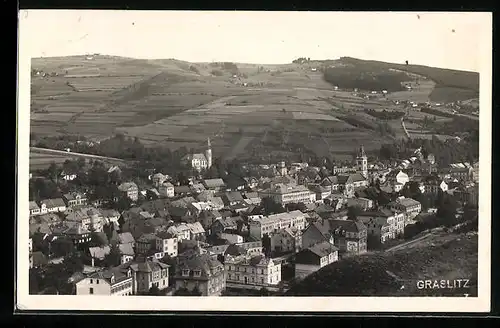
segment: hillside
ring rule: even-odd
[[[329,265],[310,275],[289,290],[286,295],[299,296],[421,296],[426,295],[433,296],[462,295],[467,292],[470,296],[477,295],[477,288],[448,290],[439,289],[429,290],[418,290],[417,285],[417,280],[442,280],[467,278],[474,285],[477,280],[478,262],[477,235],[459,234],[461,235],[446,235],[433,239],[431,244],[423,245],[388,253],[373,253],[355,257],[347,258]]]
[[[351,152],[362,144],[367,151],[378,151],[380,144],[406,137],[399,119],[382,121],[363,112],[367,109],[378,111],[402,111],[403,105],[394,105],[394,100],[428,101],[437,84],[432,81],[423,81],[410,92],[391,89],[389,94],[368,99],[347,90],[336,90],[325,80],[321,70],[299,64],[263,65],[224,62],[220,63],[191,63],[175,59],[145,60],[99,55],[49,58],[36,58],[32,59],[31,108],[31,133],[37,136],[78,135],[97,139],[120,133],[137,138],[146,145],[161,145],[172,149],[185,148],[202,149],[210,136],[216,157],[262,160],[286,156],[306,157],[314,155],[342,160],[351,158]],[[385,69],[364,62],[357,67],[344,69],[345,73],[358,75],[364,71],[369,75]],[[392,72],[389,79],[393,85],[406,78],[406,73]],[[412,116],[417,123],[426,116],[414,111]],[[437,76],[433,69],[429,68],[428,76]],[[438,120],[452,120],[444,116]],[[339,63],[346,58],[330,63]]]
[[[391,69],[395,75],[394,70],[415,74],[422,78],[431,80],[436,84],[430,95],[430,100],[440,102],[448,102],[458,100],[466,100],[478,97],[479,89],[479,73],[431,67],[408,64],[410,65],[390,63],[378,61],[364,60],[348,57],[342,57],[336,63],[336,65],[341,64],[355,67],[357,70],[366,71],[385,71],[386,76]]]

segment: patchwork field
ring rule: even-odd
[[[405,84],[412,84],[412,90],[393,92],[384,96],[380,93],[369,100],[348,90],[336,90],[324,80],[322,72],[298,64],[268,65],[220,63],[190,63],[177,60],[144,60],[98,55],[35,59],[32,64],[31,132],[43,135],[76,134],[91,136],[110,136],[119,132],[139,139],[147,145],[163,144],[174,149],[181,147],[202,148],[210,136],[215,155],[230,158],[280,152],[312,151],[321,156],[346,156],[362,143],[367,150],[377,150],[381,143],[406,136],[399,120],[387,121],[394,132],[394,136],[381,135],[378,129],[379,120],[365,113],[364,109],[395,111],[405,111],[404,105],[395,105],[393,100],[424,102],[431,101],[435,92],[446,92],[453,97],[453,88],[437,90],[437,83],[424,76],[412,75]],[[407,129],[421,130],[419,122],[427,115],[418,111],[409,111]],[[449,118],[437,117],[437,121]]]

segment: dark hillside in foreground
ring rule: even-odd
[[[416,296],[431,295],[435,296],[460,295],[467,293],[472,296],[477,292],[477,288],[465,290],[417,290],[416,285],[418,279],[457,279],[466,278],[471,280],[470,284],[475,284],[477,277],[478,258],[477,235],[462,235],[453,235],[454,239],[450,240],[450,236],[439,237],[433,241],[434,245],[400,250],[393,253],[385,253],[369,254],[345,259],[327,266],[309,276],[290,289],[286,294],[292,296]],[[389,275],[388,271],[402,280],[397,280]],[[401,289],[402,285],[406,286]]]

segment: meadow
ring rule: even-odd
[[[421,77],[418,84],[404,73],[396,72],[389,76],[384,73],[381,79],[392,83],[397,80],[414,83],[412,91],[396,91],[383,96],[379,94],[371,99],[365,99],[347,90],[335,90],[324,78],[323,73],[297,64],[269,65],[218,63],[190,63],[172,59],[164,60],[140,60],[118,57],[96,55],[89,59],[81,56],[33,59],[31,123],[31,132],[43,135],[72,134],[99,136],[109,136],[119,133],[138,138],[147,145],[163,145],[175,149],[182,147],[204,149],[207,138],[211,138],[215,155],[231,158],[252,156],[257,153],[288,152],[304,148],[321,156],[344,156],[363,144],[366,149],[376,150],[382,143],[405,136],[399,120],[388,120],[394,135],[381,135],[377,118],[364,113],[365,108],[376,111],[404,111],[404,105],[394,105],[393,100],[428,101],[441,85],[431,78]],[[416,129],[426,114],[411,110],[409,115]],[[357,75],[371,65],[364,64],[354,70]],[[343,68],[343,74],[349,74],[349,68]],[[221,71],[214,75],[213,70]]]

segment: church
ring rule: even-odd
[[[206,153],[201,153],[189,154],[182,158],[183,163],[190,166],[199,172],[203,170],[205,170],[211,167],[212,165],[212,153],[210,139],[208,139],[207,144],[207,148],[205,152]]]

